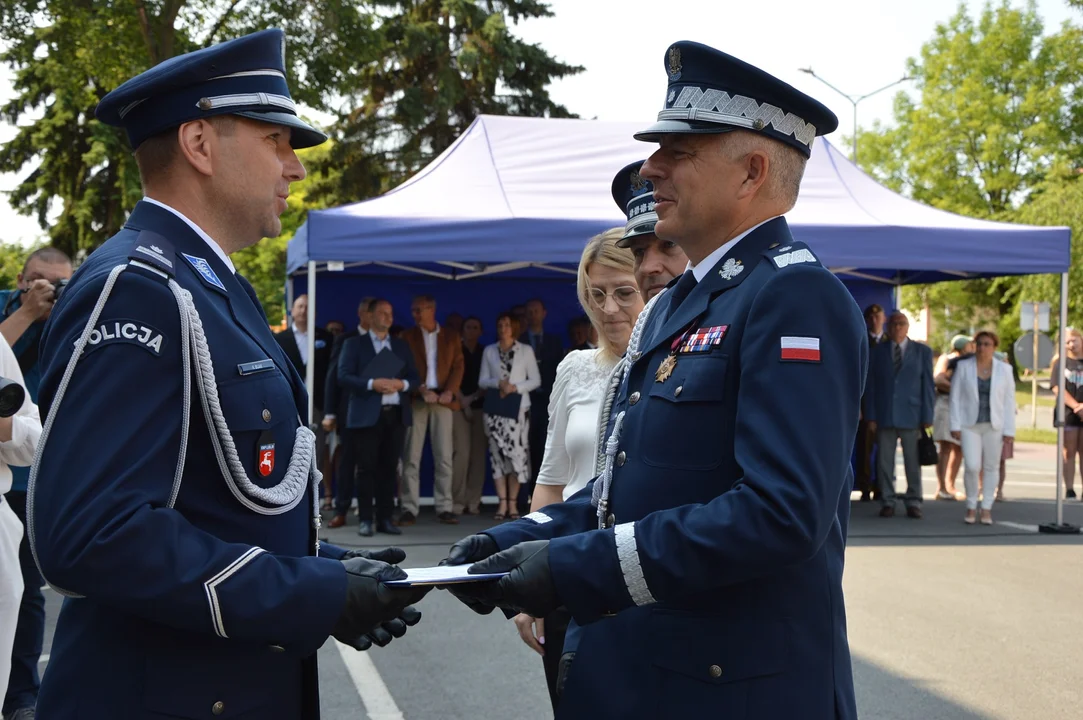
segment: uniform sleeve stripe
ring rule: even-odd
[[[205,590],[210,608],[212,623],[216,634],[223,638],[227,638],[220,606],[217,594],[217,587],[235,574],[258,555],[264,552],[262,548],[252,547],[233,562],[213,577],[204,583]]]
[[[524,519],[533,521],[540,525],[553,521],[551,517],[541,512],[533,512],[524,516]]]
[[[640,562],[635,535],[635,523],[625,523],[614,526],[617,556],[627,589],[633,601],[637,606],[641,606],[657,602],[647,585]]]

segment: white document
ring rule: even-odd
[[[424,568],[403,568],[408,577],[404,580],[388,581],[386,585],[397,586],[424,585],[437,585],[470,582],[475,582],[498,579],[508,573],[476,574],[467,574],[472,564],[452,566],[440,566]]]

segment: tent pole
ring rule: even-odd
[[[1056,486],[1056,522],[1039,525],[1039,532],[1058,534],[1076,534],[1080,532],[1079,527],[1063,523],[1063,464],[1061,460],[1064,446],[1064,427],[1065,389],[1064,375],[1062,371],[1056,379],[1058,391],[1055,416],[1057,429]],[[1058,353],[1062,363],[1066,355],[1068,287],[1068,273],[1064,272],[1061,278],[1060,307]]]
[[[310,427],[314,427],[315,423],[313,418],[314,408],[314,400],[313,396],[315,375],[315,361],[316,297],[316,263],[311,261],[308,264],[307,283],[308,304],[307,317],[307,352],[306,375],[305,379],[308,401],[307,416]]]

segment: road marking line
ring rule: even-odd
[[[398,707],[368,653],[359,651],[336,640],[336,646],[349,673],[370,720],[404,720],[404,716]]]
[[[1025,531],[1037,533],[1039,529],[1038,525],[1025,524],[1008,521],[994,521],[996,525],[1000,525],[1011,528]]]

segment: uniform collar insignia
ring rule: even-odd
[[[738,276],[744,269],[742,261],[732,258],[727,258],[723,266],[719,273],[724,280],[730,280]]]
[[[206,259],[190,255],[185,253],[181,253],[184,258],[189,262],[200,276],[207,282],[225,292],[226,288]]]

